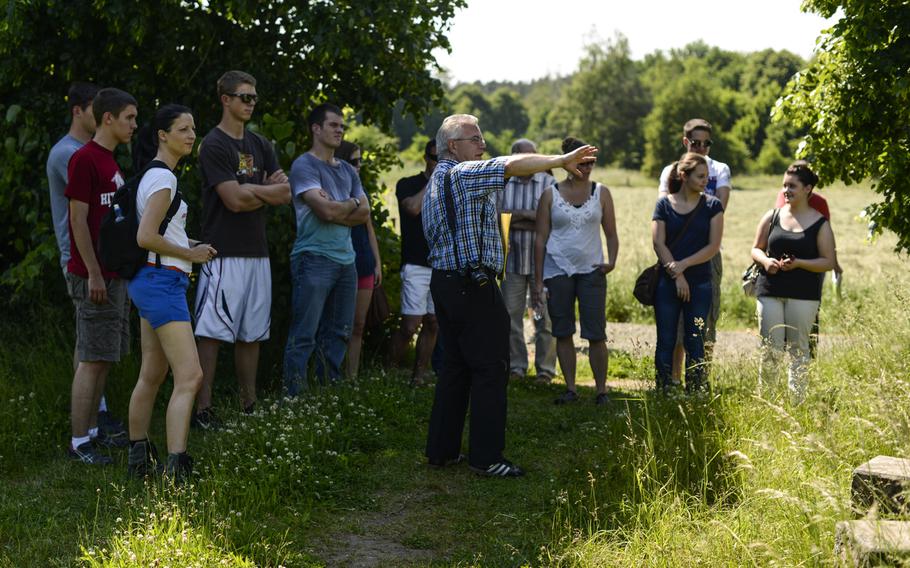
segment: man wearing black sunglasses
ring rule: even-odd
[[[726,164],[707,156],[713,144],[712,135],[712,126],[706,119],[694,118],[686,122],[683,128],[682,144],[687,152],[693,152],[704,156],[707,162],[709,171],[708,183],[705,189],[705,194],[717,197],[726,211],[732,185],[730,167]],[[711,260],[713,297],[705,332],[706,357],[710,358],[716,338],[716,325],[720,309],[720,292],[723,268],[720,251]],[[677,335],[678,340],[674,353],[672,377],[675,382],[680,381],[685,354],[682,342],[683,332],[679,331]],[[668,190],[667,182],[672,166],[668,164],[661,173],[659,184],[659,196],[665,196]]]
[[[256,397],[255,390],[260,342],[268,339],[270,331],[271,274],[266,237],[265,207],[284,205],[290,202],[290,188],[287,177],[281,169],[271,142],[246,128],[258,100],[255,77],[242,71],[228,71],[218,80],[217,90],[222,108],[221,122],[207,134],[200,147],[199,161],[203,184],[202,236],[217,248],[219,256],[201,267],[195,306],[195,332],[203,375],[203,384],[197,397],[197,410],[192,424],[206,429],[216,428],[218,424],[211,407],[211,393],[219,347],[222,342],[234,343],[234,357],[242,410],[252,412]]]

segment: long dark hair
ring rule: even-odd
[[[687,152],[677,161],[673,163],[670,172],[667,183],[668,185],[668,192],[672,194],[679,192],[683,184],[683,173],[687,177],[693,172],[698,165],[704,165],[707,169],[707,160],[700,154],[692,152]]]
[[[351,162],[351,158],[355,151],[362,150],[357,144],[342,139],[341,145],[334,151],[334,157],[349,163]]]
[[[191,108],[178,104],[167,104],[158,109],[150,122],[139,129],[132,149],[133,167],[135,172],[139,172],[156,156],[158,148],[158,130],[169,131],[175,121],[183,114],[192,114]]]

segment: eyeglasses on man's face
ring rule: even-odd
[[[258,100],[258,95],[254,93],[230,93],[226,96],[238,98],[244,103],[247,104],[255,104]]]
[[[476,145],[481,146],[485,146],[485,140],[481,135],[476,135],[471,137],[465,138],[455,138],[451,140],[456,141],[469,141]]]

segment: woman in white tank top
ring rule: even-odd
[[[573,336],[575,332],[575,307],[577,299],[581,328],[581,337],[589,341],[589,358],[597,389],[595,404],[609,403],[606,387],[608,356],[605,325],[606,276],[615,266],[619,245],[612,199],[608,188],[590,180],[594,162],[580,165],[581,177],[570,177],[545,191],[539,202],[537,212],[535,250],[535,283],[532,293],[532,303],[538,305],[546,289],[548,311],[552,321],[552,335],[557,338],[557,355],[568,390],[554,402],[562,404],[579,400],[575,384],[576,358]],[[582,141],[566,137],[561,150],[567,153],[583,145]],[[604,263],[601,230],[606,239],[609,262]]]
[[[149,251],[148,264],[140,269],[129,283],[128,292],[140,315],[142,361],[138,379],[130,400],[128,473],[134,477],[143,477],[161,470],[177,484],[191,475],[192,460],[186,452],[188,431],[194,400],[203,379],[186,300],[189,273],[193,263],[205,263],[217,254],[211,245],[189,239],[185,233],[186,203],[181,203],[162,234],[160,227],[174,200],[179,198],[174,170],[181,158],[191,153],[196,139],[194,120],[189,108],[178,105],[165,105],[155,115],[150,133],[158,149],[153,166],[145,170],[137,192],[137,214],[140,220],[136,239],[139,246]],[[166,423],[168,457],[166,464],[161,464],[154,446],[149,440],[148,433],[156,395],[170,368],[173,372],[174,384],[167,410]]]

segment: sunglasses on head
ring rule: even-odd
[[[248,104],[256,103],[258,99],[258,95],[251,93],[229,93],[228,96],[233,97],[239,98],[243,103]]]
[[[698,148],[704,147],[705,148],[709,148],[713,145],[713,141],[709,139],[704,141],[698,140],[687,139],[688,144],[693,147]]]

